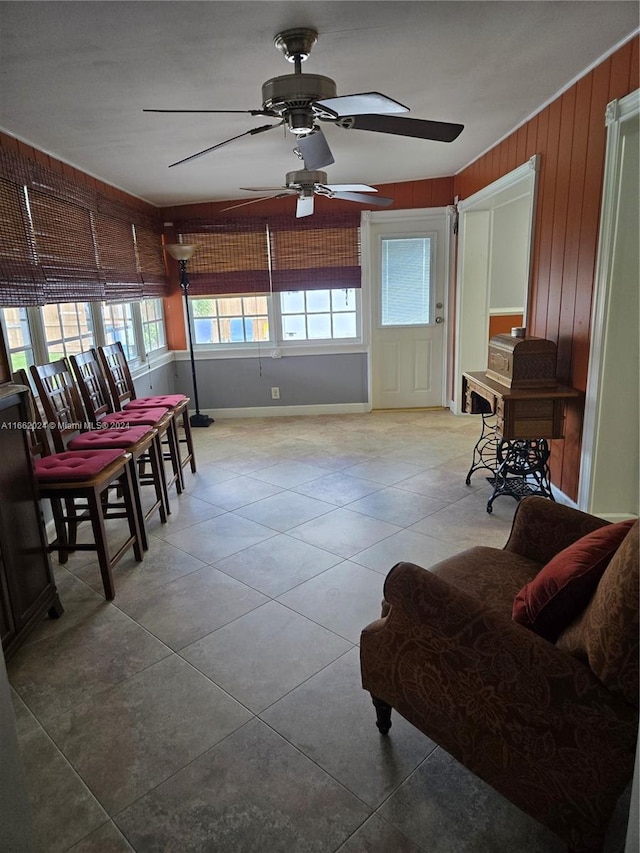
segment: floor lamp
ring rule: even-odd
[[[194,427],[207,427],[214,422],[213,418],[200,412],[199,403],[191,322],[188,294],[189,284],[186,269],[187,262],[197,250],[199,244],[179,244],[165,244],[163,248],[169,255],[179,262],[180,270],[180,283],[184,296],[189,344],[194,400],[196,411],[190,418],[190,424]]]

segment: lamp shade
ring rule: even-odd
[[[186,244],[179,243],[175,244],[164,244],[163,249],[175,259],[179,261],[186,261],[190,259],[199,247],[200,244]]]

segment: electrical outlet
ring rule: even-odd
[[[279,400],[280,398],[280,391],[279,387],[271,387],[271,399],[274,400]]]

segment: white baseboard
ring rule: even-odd
[[[551,489],[556,502],[570,507],[578,510],[578,506],[576,502],[568,497],[567,495],[558,488],[555,485],[551,484]]]
[[[254,407],[201,410],[206,414],[217,420],[236,418],[280,417],[301,416],[310,416],[340,414],[354,414],[369,413],[372,409],[368,403],[352,403],[350,404],[336,404],[314,405]]]
[[[626,513],[622,512],[612,513],[595,513],[591,512],[590,514],[595,515],[600,518],[611,523],[622,521],[637,517],[636,513],[630,512]],[[582,509],[577,502],[571,499],[560,490],[552,484],[552,490],[554,497],[557,502],[571,507],[575,509]],[[584,509],[583,512],[590,512]]]

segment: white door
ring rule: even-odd
[[[369,264],[371,287],[371,383],[372,405],[374,409],[437,407],[443,406],[444,349],[445,339],[445,285],[448,267],[447,213],[444,208],[416,215],[413,211],[396,212],[402,216],[391,217],[392,212],[370,215],[368,237]]]

